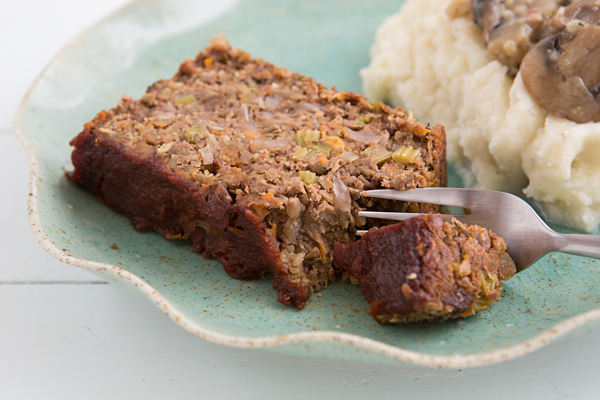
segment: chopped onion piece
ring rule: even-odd
[[[210,133],[212,134],[209,134],[206,140],[208,144],[210,144],[213,150],[217,150],[220,148],[217,140],[214,134]]]
[[[266,105],[264,99],[262,97],[258,97],[257,99],[257,103],[258,103],[260,109],[266,109]]]
[[[284,226],[282,234],[282,238],[286,243],[293,244],[295,243],[300,230],[300,225],[298,221],[294,219],[288,219]]]
[[[276,152],[284,148],[286,145],[283,141],[271,140],[262,138],[258,138],[250,142],[249,149],[251,152],[256,153],[263,149],[267,150],[271,152]]]
[[[356,131],[350,130],[348,130],[347,133],[348,137],[353,140],[359,142],[377,142],[381,139],[381,135],[375,132],[370,132],[363,130]]]
[[[344,212],[350,212],[351,208],[351,197],[349,191],[347,187],[338,175],[335,175],[333,179],[333,187],[335,196],[334,201],[334,206]]]
[[[315,104],[308,103],[304,103],[302,106],[303,108],[316,112],[321,112],[322,110],[323,109],[319,106]]]
[[[165,112],[165,113],[157,115],[155,118],[159,121],[169,121],[173,119],[174,118],[174,114],[171,112]],[[173,108],[171,104],[168,105],[171,107],[165,107],[165,109],[169,108]]]
[[[378,142],[378,145],[382,146],[386,146],[388,144],[390,136],[388,132],[385,132],[380,138]]]
[[[303,205],[298,198],[290,198],[288,202],[286,207],[286,211],[287,215],[291,218],[298,218],[303,209]]]
[[[246,103],[242,103],[241,107],[242,113],[247,122],[251,122],[250,119],[250,115],[248,107]]]
[[[219,125],[211,121],[210,121],[207,127],[211,132],[218,131],[224,131],[225,129],[225,127],[221,125]]]
[[[251,162],[253,155],[253,154],[246,150],[243,150],[240,155],[240,159],[239,159],[242,163],[246,164]]]
[[[280,99],[271,96],[267,96],[265,99],[265,103],[267,108],[269,109],[273,109],[277,107],[280,103]]]
[[[204,165],[208,165],[213,164],[214,160],[214,158],[212,150],[210,144],[207,144],[206,146],[199,150],[202,157]]]

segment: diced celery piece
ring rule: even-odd
[[[195,96],[190,94],[191,95],[186,95],[181,97],[177,99],[177,104],[184,106],[192,103],[196,101],[196,97]]]
[[[307,147],[310,144],[319,140],[321,135],[319,131],[313,130],[303,130],[301,131],[297,131],[296,138],[296,140],[297,144],[303,147]]]
[[[370,123],[372,120],[372,116],[368,115],[362,115],[358,117],[357,120],[366,124]]]
[[[333,147],[329,144],[325,142],[318,142],[313,148],[318,151],[328,156],[329,155],[332,148]]]
[[[299,161],[303,160],[306,156],[308,152],[308,149],[306,148],[302,148],[296,152],[293,157],[294,159],[294,161]]]
[[[350,161],[353,161],[361,157],[358,155],[350,151],[344,151],[340,156]]]
[[[191,128],[187,130],[187,132],[189,139],[189,143],[190,143],[194,144],[196,140],[196,136],[200,133],[200,129],[196,128]]]
[[[319,151],[314,149],[310,149],[306,154],[305,158],[308,159],[310,159],[320,153]]]
[[[365,155],[370,158],[379,165],[390,159],[392,157],[393,153],[387,150],[385,146],[375,145],[377,146],[372,146],[366,149],[365,150]]]
[[[409,146],[402,146],[394,152],[392,156],[393,160],[401,164],[413,164],[420,155],[420,150],[413,148]]]
[[[304,183],[308,185],[316,183],[318,183],[318,178],[316,174],[310,171],[300,171],[298,174],[300,178]]]

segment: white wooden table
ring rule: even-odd
[[[12,133],[12,121],[18,102],[41,69],[72,36],[123,4],[126,0],[52,0],[3,0],[0,6],[0,143],[0,356],[0,399],[112,399],[155,398],[160,399],[199,398],[231,399],[332,398],[359,399],[376,398],[429,399],[600,399],[600,332],[555,343],[523,358],[494,366],[464,370],[439,370],[420,368],[396,368],[290,357],[269,352],[228,348],[203,341],[182,330],[152,305],[81,270],[62,264],[45,253],[36,242],[29,228],[26,214],[27,164],[26,154]]]

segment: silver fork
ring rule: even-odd
[[[548,227],[531,207],[525,201],[514,195],[502,192],[474,189],[444,188],[421,188],[416,190],[402,191],[387,189],[365,191],[361,194],[367,197],[459,207],[471,209],[471,214],[465,215],[441,214],[442,218],[449,221],[453,217],[466,224],[477,224],[493,232],[504,239],[508,247],[508,252],[513,259],[519,272],[525,269],[546,254],[552,252],[561,252],[600,259],[600,236],[581,234],[561,234]],[[415,213],[380,212],[376,211],[360,211],[358,215],[371,218],[379,218],[393,220],[404,220],[415,216]],[[357,231],[361,234],[367,231]]]

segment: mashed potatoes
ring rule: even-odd
[[[497,61],[491,61],[481,39],[481,32],[469,18],[450,19],[445,11],[453,0],[407,0],[400,13],[387,19],[380,28],[371,51],[371,64],[361,72],[365,92],[370,98],[386,101],[411,111],[421,120],[445,125],[448,137],[448,160],[466,179],[466,184],[483,188],[525,194],[539,203],[549,220],[578,229],[592,232],[597,230],[600,223],[600,123],[579,124],[550,114],[539,106],[528,93],[519,74],[513,79],[508,73],[508,68]]]

